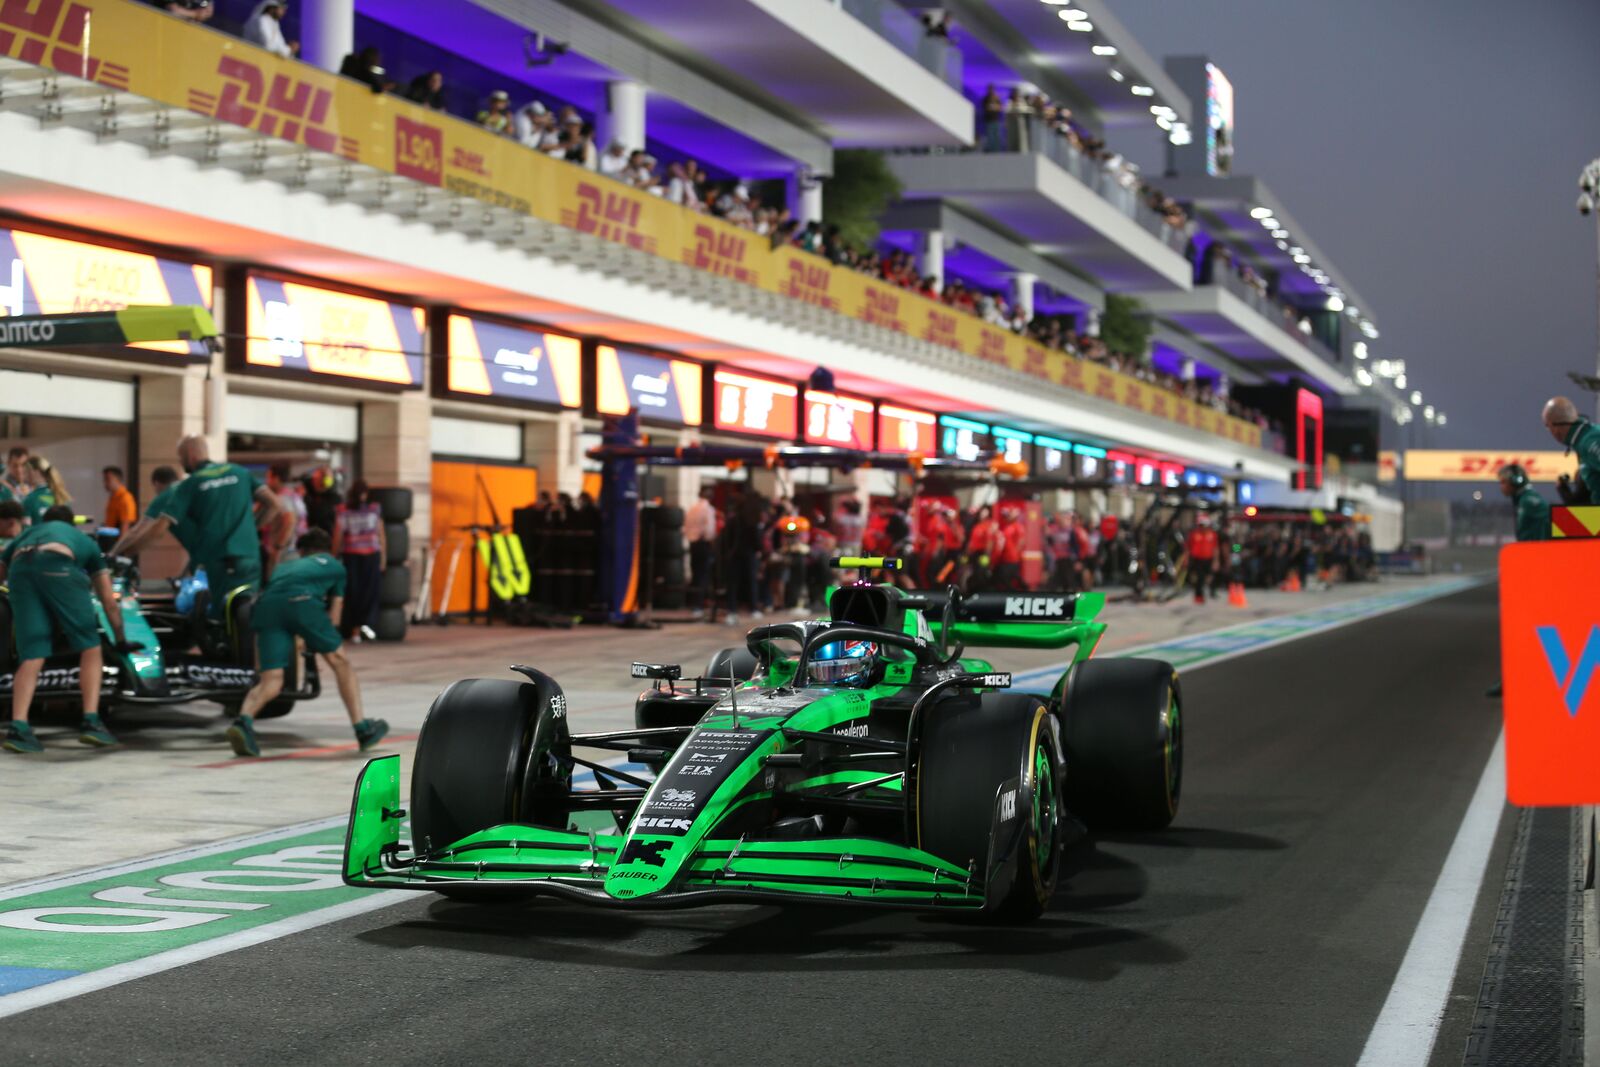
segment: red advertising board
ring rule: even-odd
[[[823,445],[872,450],[874,438],[874,404],[869,400],[808,389],[804,396],[805,411],[804,440],[809,444]]]
[[[799,387],[792,383],[758,377],[719,368],[714,374],[713,425],[718,429],[792,441],[798,435],[798,410]]]
[[[936,416],[931,413],[882,403],[877,410],[877,451],[934,456],[937,446]]]

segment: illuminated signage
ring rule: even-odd
[[[1394,483],[1398,479],[1399,469],[1399,455],[1397,451],[1384,450],[1378,453],[1377,472],[1377,479],[1380,484]]]
[[[1297,390],[1296,407],[1295,455],[1300,466],[1294,477],[1294,487],[1298,489],[1314,489],[1322,487],[1323,478],[1323,401],[1317,394],[1303,388]]]
[[[1030,447],[1034,439],[1032,434],[1004,427],[992,427],[995,448],[1008,463],[1030,463]]]
[[[1183,474],[1183,468],[1179,464],[1163,462],[1159,464],[1162,485],[1167,488],[1177,488],[1181,485]]]
[[[1111,451],[1106,454],[1107,473],[1110,480],[1117,484],[1128,484],[1132,479],[1135,460],[1133,456],[1126,453]]]
[[[213,309],[213,279],[210,267],[23,231],[0,228],[0,316],[116,311],[132,305],[153,306],[193,305]],[[207,357],[208,349],[199,341],[144,342],[129,346],[184,356]]]
[[[1555,451],[1476,450],[1472,451],[1427,450],[1412,449],[1404,451],[1402,469],[1407,480],[1493,482],[1498,480],[1498,472],[1504,465],[1517,464],[1523,467],[1532,482],[1554,483],[1561,474],[1575,475],[1578,468],[1577,455]]]
[[[805,394],[805,440],[809,443],[871,450],[874,436],[874,409],[871,401],[813,390],[807,390]]]
[[[883,404],[878,408],[877,435],[877,450],[885,452],[910,454],[933,455],[937,446],[936,437],[936,417],[930,413]]]
[[[601,414],[622,415],[636,409],[641,417],[682,426],[699,426],[702,421],[703,367],[693,361],[674,359],[603,345],[596,348],[596,407]]]
[[[990,427],[986,424],[953,416],[941,416],[939,420],[940,428],[941,455],[968,461],[977,460],[985,453],[991,450]]]
[[[1074,446],[1069,442],[1041,435],[1034,438],[1036,457],[1036,465],[1039,471],[1045,474],[1057,474],[1070,477],[1074,472],[1072,459]]]
[[[1156,483],[1159,472],[1157,465],[1151,461],[1141,460],[1137,462],[1137,483],[1142,486],[1150,486]]]
[[[1230,81],[1215,65],[1208,62],[1206,66],[1207,84],[1206,111],[1206,164],[1208,174],[1215,176],[1229,174],[1234,150],[1234,91]]]
[[[720,429],[790,440],[794,439],[798,432],[796,402],[800,390],[795,384],[765,379],[719,369],[714,373],[714,426]]]
[[[1254,488],[1253,483],[1246,481],[1241,481],[1237,483],[1236,495],[1239,503],[1247,504],[1252,502],[1254,498]]]
[[[572,408],[581,407],[581,344],[577,339],[453,314],[448,317],[448,345],[446,387],[452,393],[534,402]]]
[[[279,368],[313,375],[416,388],[423,382],[424,309],[371,297],[260,276],[248,277],[245,362],[256,367]]]

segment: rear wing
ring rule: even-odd
[[[968,646],[1057,649],[1077,645],[1079,658],[1087,658],[1105,630],[1105,624],[1095,621],[1107,598],[1099,592],[1080,593],[1041,591],[1025,593],[988,592],[957,596],[949,637],[942,632],[950,594],[943,592],[920,592],[907,594],[902,598],[905,606],[921,609],[936,639],[944,643],[959,641]]]

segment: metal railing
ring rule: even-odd
[[[1277,324],[1280,328],[1327,362],[1338,363],[1338,357],[1329,347],[1316,337],[1299,329],[1300,313],[1291,306],[1274,300],[1231,270],[1224,268],[1217,271],[1211,283],[1216,285],[1219,279],[1222,287],[1251,306],[1264,317]]]
[[[919,18],[889,0],[834,0],[841,9],[951,86],[959,90],[962,85],[962,70],[961,53],[948,38],[931,35]]]
[[[1056,164],[1174,251],[1184,254],[1188,238],[1182,228],[1173,226],[1144,202],[1136,174],[1119,167],[1109,169],[1104,161],[1093,159],[1075,148],[1067,138],[1045,123],[1040,116],[1011,114],[981,127],[977,145],[983,152],[1021,152],[1042,155]]]

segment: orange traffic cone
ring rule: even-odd
[[[1288,592],[1298,592],[1302,591],[1302,582],[1298,570],[1292,570],[1289,575],[1286,586]]]
[[[1248,607],[1243,582],[1233,582],[1229,584],[1228,602],[1230,606],[1238,608],[1244,608]]]

